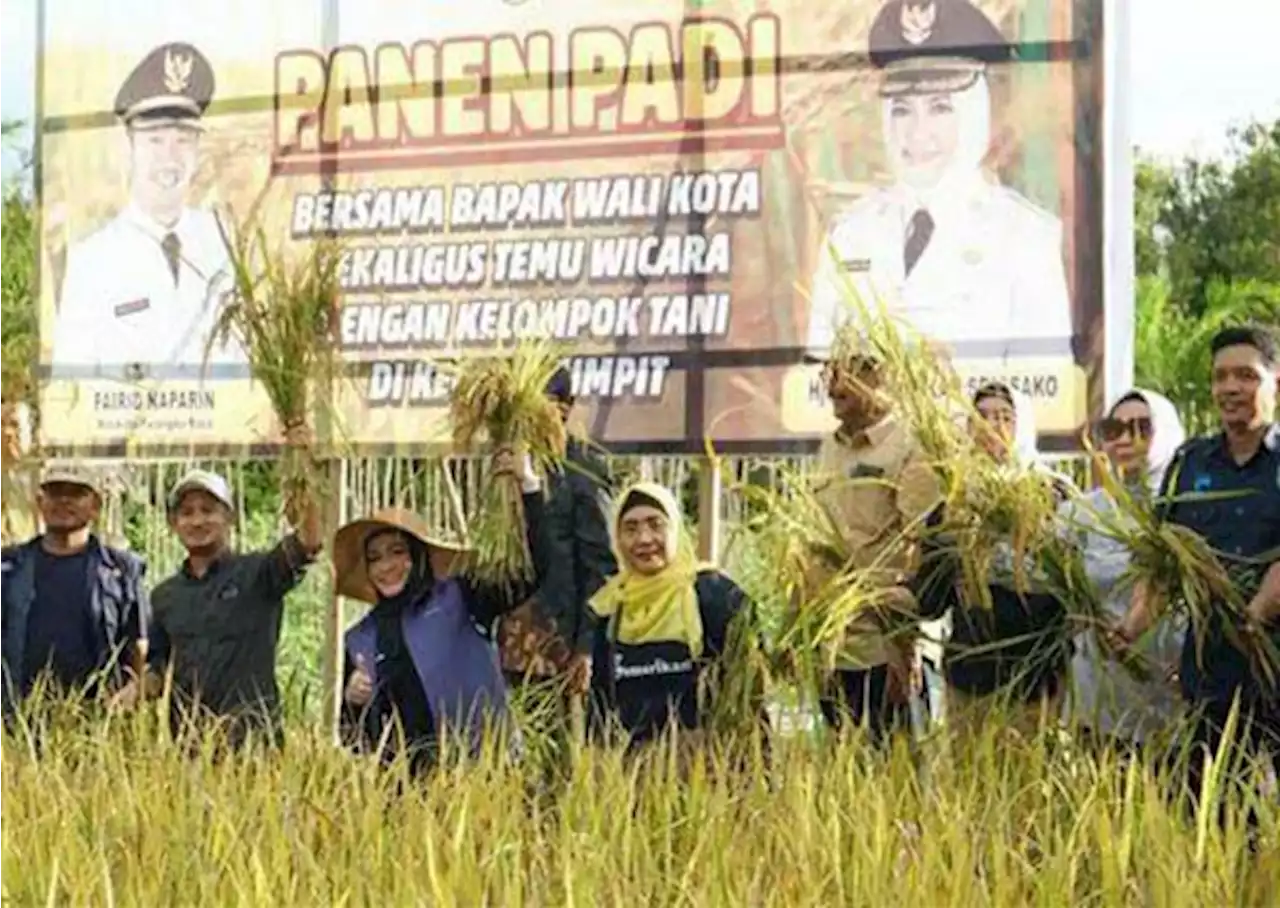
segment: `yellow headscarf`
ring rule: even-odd
[[[613,547],[620,569],[590,600],[590,607],[597,616],[613,622],[612,639],[623,644],[640,644],[672,641],[685,643],[696,660],[703,651],[703,628],[697,600],[695,584],[699,571],[711,566],[699,563],[684,525],[679,506],[669,490],[655,483],[641,482],[629,486],[617,498],[610,530]],[[645,575],[632,571],[618,541],[619,527],[627,499],[635,492],[657,501],[667,519],[667,566],[655,575]]]

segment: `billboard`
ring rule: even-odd
[[[176,6],[152,0],[45,0],[41,19],[39,177],[42,218],[41,319],[42,435],[48,449],[84,455],[227,454],[272,447],[280,434],[263,391],[252,382],[242,350],[205,343],[231,284],[224,234],[253,208],[284,249],[300,255],[320,236],[343,240],[341,346],[347,376],[333,391],[345,447],[368,453],[418,450],[447,438],[448,362],[534,333],[564,341],[589,432],[617,452],[701,451],[708,437],[725,453],[803,451],[832,427],[817,373],[804,354],[821,351],[846,311],[835,287],[848,281],[948,348],[967,382],[1001,376],[1032,396],[1047,445],[1066,447],[1099,404],[1105,363],[1102,3],[1097,0],[907,0],[604,3],[581,0],[323,0]]]

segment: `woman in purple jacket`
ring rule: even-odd
[[[367,602],[374,607],[345,633],[345,683],[342,716],[344,739],[360,752],[377,752],[384,761],[403,754],[416,774],[432,764],[446,735],[476,754],[487,730],[503,729],[508,713],[506,688],[490,638],[495,619],[520,605],[531,593],[531,588],[482,586],[455,572],[462,548],[434,538],[417,514],[392,508],[344,526],[337,533],[333,547],[336,589],[341,595]],[[525,486],[526,531],[534,538],[541,515],[541,496]]]

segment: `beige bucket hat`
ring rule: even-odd
[[[372,604],[377,602],[377,593],[368,577],[365,559],[365,545],[371,535],[389,529],[399,530],[423,543],[431,555],[443,555],[454,567],[461,560],[453,556],[466,554],[471,550],[463,543],[434,534],[424,519],[415,512],[400,508],[385,508],[367,517],[355,520],[341,527],[335,535],[332,552],[335,591],[340,595]],[[438,570],[433,557],[433,570]]]

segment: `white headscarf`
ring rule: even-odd
[[[895,140],[892,125],[892,98],[883,99],[881,106],[883,132],[888,159],[898,188],[910,194],[916,207],[926,207],[933,213],[965,203],[969,186],[982,182],[982,165],[990,146],[991,120],[991,104],[989,87],[985,73],[979,73],[971,86],[950,94],[959,128],[957,148],[937,181],[919,168],[912,167],[906,162],[901,144]]]
[[[1177,450],[1185,443],[1187,436],[1179,414],[1174,404],[1163,395],[1146,389],[1133,388],[1115,398],[1108,410],[1108,415],[1112,415],[1120,402],[1136,395],[1146,404],[1150,412],[1153,432],[1147,452],[1147,476],[1152,485],[1159,485]]]

